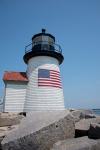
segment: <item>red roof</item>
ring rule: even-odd
[[[5,81],[28,81],[28,79],[26,75],[26,72],[10,72],[6,71],[4,74],[3,79]]]

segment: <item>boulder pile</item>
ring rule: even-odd
[[[100,116],[95,115],[92,110],[66,110],[62,111],[52,111],[34,112],[30,112],[26,114],[26,117],[21,114],[13,114],[13,121],[10,115],[6,116],[8,121],[7,122],[3,120],[1,124],[1,119],[5,117],[1,117],[0,124],[1,128],[0,133],[0,141],[1,145],[0,150],[23,150],[21,149],[28,150],[100,150]]]
[[[2,150],[1,146],[1,142],[6,135],[11,131],[14,129],[17,129],[19,124],[20,124],[21,120],[24,118],[23,114],[15,113],[4,113],[0,112],[0,150]]]

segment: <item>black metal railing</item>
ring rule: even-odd
[[[62,53],[62,50],[60,46],[60,45],[46,41],[37,41],[39,42],[35,42],[30,44],[25,47],[25,54],[26,54],[30,52],[35,50],[36,52],[36,50],[39,51],[37,50],[42,51],[42,50],[49,51],[53,51],[59,53],[63,54]]]

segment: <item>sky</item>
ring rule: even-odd
[[[23,56],[25,52],[25,46],[31,43],[31,37],[35,34],[40,33],[42,28],[45,28],[47,32],[55,36],[57,45],[58,44],[61,46],[64,57],[64,62],[60,66],[62,80],[64,92],[65,106],[68,108],[100,108],[100,0],[0,0],[0,95],[3,95],[4,88],[4,84],[2,80],[3,75],[5,71],[26,71],[27,66],[23,60]]]

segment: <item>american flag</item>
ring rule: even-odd
[[[60,72],[54,70],[40,69],[38,71],[38,86],[50,86],[51,87],[62,88],[62,86],[60,78]]]

